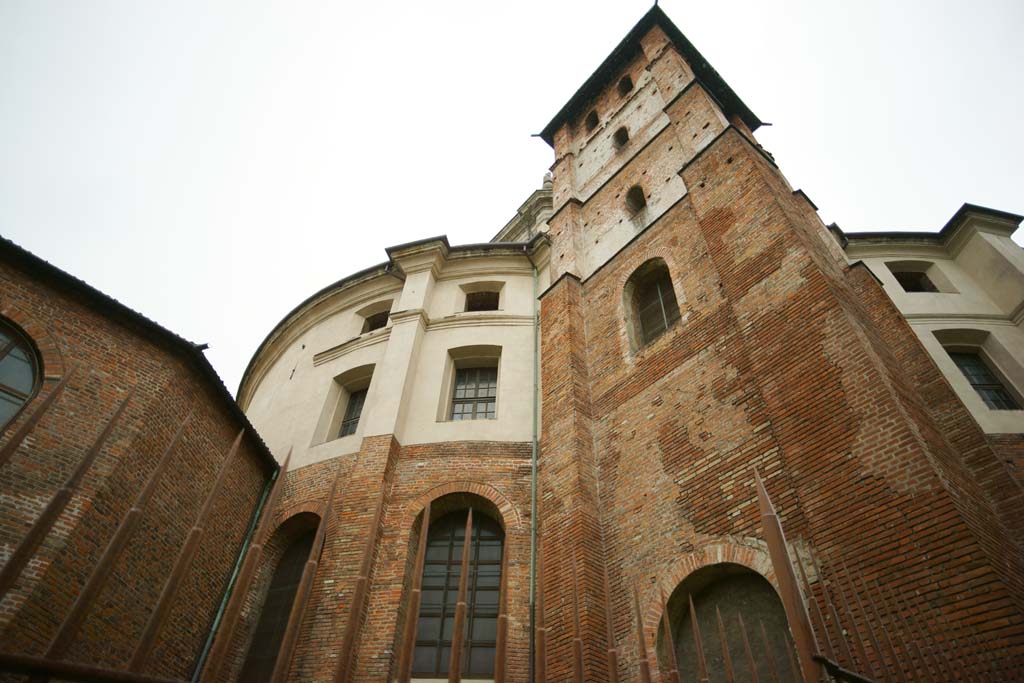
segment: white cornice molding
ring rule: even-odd
[[[529,315],[523,315],[503,314],[499,312],[460,312],[442,318],[431,320],[427,327],[428,331],[434,331],[444,329],[468,327],[493,327],[532,326],[534,319]]]
[[[904,317],[913,325],[956,324],[963,322],[969,322],[1003,326],[1012,326],[1016,324],[1009,316],[996,316],[984,314],[960,313],[939,314],[931,313],[903,313]]]
[[[316,367],[359,349],[385,342],[390,336],[391,326],[372,331],[350,339],[340,344],[315,354],[313,358],[313,365]]]

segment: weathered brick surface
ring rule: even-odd
[[[41,511],[78,464],[130,388],[136,390],[130,404],[63,514],[0,607],[0,624],[5,650],[41,655],[187,412],[194,411],[140,524],[119,557],[66,657],[100,666],[123,667],[131,655],[175,559],[241,424],[198,370],[145,327],[105,315],[94,302],[0,258],[0,313],[23,328],[39,347],[46,377],[42,390],[5,434],[7,439],[72,366],[76,368],[67,388],[0,473],[0,539],[5,555],[14,550]],[[168,676],[188,677],[192,673],[270,469],[266,456],[247,437],[230,465],[194,563],[184,581],[146,670]]]

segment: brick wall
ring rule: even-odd
[[[241,426],[222,398],[193,365],[142,326],[112,319],[90,300],[8,262],[0,260],[0,313],[25,329],[41,349],[46,378],[41,392],[7,431],[4,443],[69,370],[76,368],[65,389],[0,474],[4,504],[0,509],[0,544],[8,556],[87,451],[120,402],[135,388],[130,403],[70,502],[20,578],[0,605],[0,624],[5,651],[42,654],[187,412],[193,414],[139,525],[110,571],[109,579],[93,605],[65,658],[99,666],[122,667],[129,660],[181,547]],[[261,449],[247,437],[227,470],[226,477],[198,551],[149,660],[146,672],[176,677],[189,677],[209,629],[271,466]]]

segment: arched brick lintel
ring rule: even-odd
[[[500,491],[489,485],[479,482],[467,480],[456,480],[443,483],[424,492],[411,501],[405,508],[403,518],[403,528],[410,528],[426,504],[451,493],[469,493],[477,495],[488,500],[495,505],[502,517],[502,522],[506,529],[513,529],[518,532],[524,531],[524,524],[518,509]]]
[[[740,565],[764,577],[778,593],[779,588],[767,547],[761,541],[762,547],[719,540],[699,544],[694,551],[680,557],[676,563],[664,574],[654,588],[640,595],[641,608],[645,632],[650,646],[656,642],[663,610],[661,599],[661,591],[668,599],[676,587],[697,570],[718,564],[729,563]]]
[[[18,306],[11,304],[5,304],[0,310],[0,316],[14,323],[34,345],[42,362],[43,380],[60,380],[67,370],[62,352],[55,339],[44,325]],[[37,396],[43,392],[39,391]]]

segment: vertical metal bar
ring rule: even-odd
[[[413,578],[404,631],[400,652],[398,683],[410,683],[419,612],[422,596],[422,576],[424,571],[425,559],[429,529],[431,509],[431,505],[428,501],[423,511],[416,557],[413,572]]]
[[[60,627],[47,648],[46,658],[61,659],[67,651],[77,634],[94,601],[99,595],[109,578],[115,563],[141,519],[161,477],[169,464],[172,455],[192,415],[191,410],[181,423],[154,469],[112,537]]]
[[[574,550],[570,550],[572,582],[572,593],[574,636],[572,640],[574,683],[583,683],[584,669],[582,634],[579,603],[579,593],[577,567]]]
[[[763,621],[759,620],[759,626],[763,647],[765,651],[766,659],[769,666],[769,672],[772,683],[779,683],[780,679],[778,673],[776,662],[769,643],[765,627]]]
[[[867,612],[863,604],[851,573],[846,565],[845,561],[840,560],[840,566],[844,574],[846,583],[850,586],[854,599],[857,604],[861,619],[866,628],[876,657],[881,661],[882,655],[878,640]],[[876,678],[877,674],[873,664],[867,657],[864,662],[867,669],[866,673],[872,678]]]
[[[811,553],[811,560],[818,578],[830,617],[836,629],[836,636],[840,645],[848,667],[852,670],[856,668],[852,653],[844,635],[844,629],[837,610],[831,598],[830,592],[826,580],[826,576],[822,570],[816,558],[815,554]]]
[[[535,661],[534,665],[535,681],[546,682],[547,661],[546,634],[544,605],[543,550],[540,541],[543,539],[538,539],[537,553],[536,558],[537,562],[536,583],[535,624],[536,631],[535,636]]]
[[[608,679],[609,683],[618,683],[618,675],[617,652],[615,645],[614,633],[613,628],[610,585],[607,567],[607,562],[603,561],[602,573],[605,609],[606,631],[606,661],[608,672]]]
[[[340,648],[337,667],[335,672],[334,683],[346,683],[350,680],[354,655],[355,640],[360,628],[373,556],[376,545],[377,534],[383,512],[386,490],[383,485],[376,510],[368,531],[368,535],[358,575],[351,599],[344,637]]]
[[[725,683],[734,683],[735,679],[734,671],[727,641],[727,637],[721,613],[716,604],[716,616],[719,636],[723,659]]]
[[[698,616],[692,599],[692,595],[688,595],[689,609],[697,661],[698,679],[701,683],[709,683],[709,680],[706,663],[698,621]]]
[[[505,683],[506,677],[507,643],[508,621],[508,610],[507,606],[508,598],[508,565],[509,551],[507,544],[503,544],[500,574],[499,605],[499,614],[497,623],[494,670],[494,683]]]
[[[799,669],[794,655],[795,647],[789,637],[784,632],[784,642],[786,649],[787,659],[790,667],[791,677],[794,683],[799,683],[800,679]]]
[[[807,597],[807,602],[810,603],[811,607],[819,628],[823,636],[827,655],[829,659],[835,660],[836,658],[834,649],[829,632],[822,613],[815,597],[803,566],[803,562],[798,552],[796,564],[803,582]],[[819,576],[819,585],[821,585]]]
[[[339,465],[331,488],[324,505],[320,523],[313,543],[310,549],[290,611],[289,616],[278,652],[271,680],[274,683],[285,683],[290,672],[298,637],[309,602],[309,598],[319,565],[319,561],[332,515],[335,496],[342,469]]]
[[[741,636],[742,643],[748,665],[752,683],[759,683],[759,678],[756,664],[753,655],[748,636],[744,621],[741,614],[737,614],[740,626]]]
[[[846,598],[843,588],[837,581],[837,573],[833,565],[831,568],[831,581],[835,587],[835,591],[838,595],[841,608],[845,613],[850,623],[850,630],[853,634],[854,644],[860,664],[859,666],[864,668],[864,672],[873,677],[870,663],[868,660],[865,647],[864,642],[857,627],[857,622],[854,616],[849,603]]]
[[[674,639],[672,633],[667,599],[662,589],[661,596],[663,611],[662,622],[663,626],[664,640],[666,648],[669,670],[663,678],[667,678],[668,683],[680,683],[679,669]]]
[[[0,450],[0,468],[4,465],[17,450],[26,437],[35,427],[43,416],[47,412],[58,396],[62,393],[76,368],[74,366],[69,368],[60,381],[31,414]],[[0,430],[1,436],[4,430]]]
[[[449,664],[448,683],[459,683],[462,679],[462,662],[463,642],[465,638],[465,628],[468,608],[467,603],[468,576],[472,535],[472,526],[473,510],[469,507],[465,528],[465,533],[462,552],[458,597],[455,613]]]
[[[234,440],[200,511],[181,549],[154,609],[130,660],[128,670],[135,672],[142,672],[159,632],[165,621],[182,582],[190,567],[196,553],[214,504],[227,472],[239,447],[245,432],[244,427]]]
[[[633,596],[634,612],[636,622],[638,646],[639,666],[640,683],[651,683],[651,674],[648,651],[639,602],[638,593],[634,586]]]
[[[293,449],[290,449],[280,469],[265,505],[251,545],[247,552],[224,613],[221,627],[215,637],[207,659],[207,664],[201,679],[206,683],[214,683],[218,678],[225,663],[243,605],[256,571],[262,558],[264,545],[269,534],[271,521],[274,516],[277,504],[282,493]]]
[[[21,540],[0,572],[0,598],[2,598],[18,579],[21,573],[72,498],[75,490],[86,472],[90,468],[134,394],[133,388],[119,405],[83,458],[61,488],[49,502],[32,526],[27,535]],[[57,393],[57,388],[50,395]],[[67,374],[62,382],[67,380]]]
[[[805,606],[801,598],[782,526],[759,474],[755,468],[754,473],[763,528],[791,631],[795,640],[805,683],[815,683],[820,679],[822,671],[821,665],[812,658],[819,651]]]

